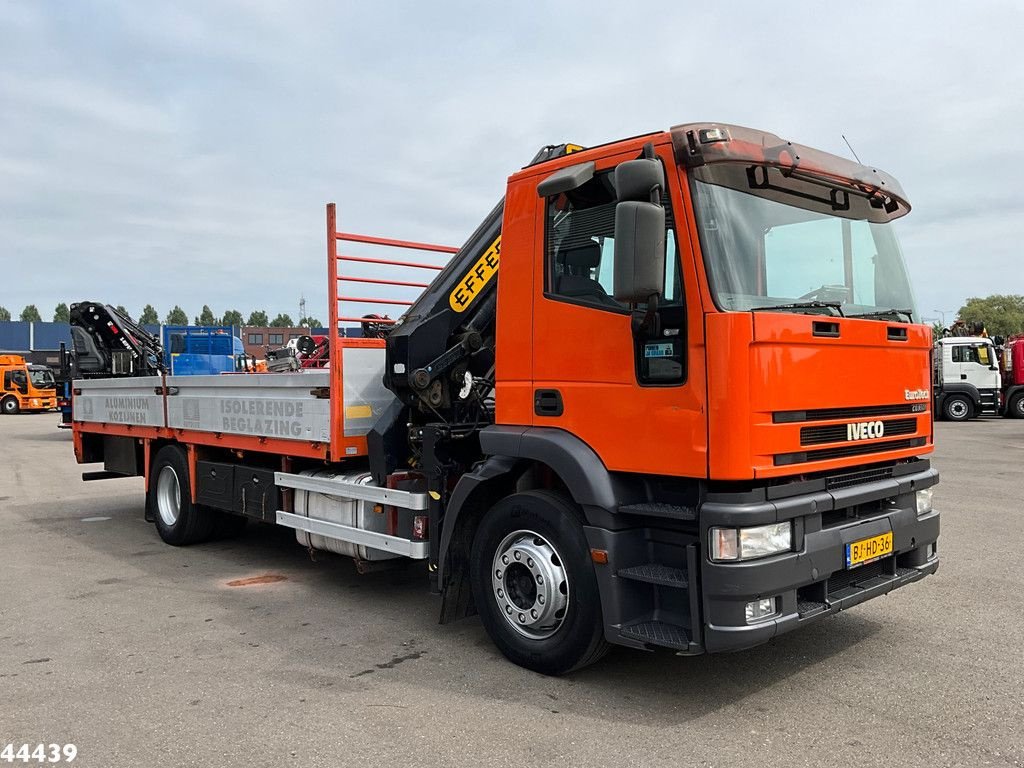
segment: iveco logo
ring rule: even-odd
[[[929,392],[925,389],[905,389],[905,400],[909,401],[918,400],[925,400],[929,399]]]
[[[852,441],[879,438],[884,437],[884,423],[881,421],[865,422],[851,423],[847,425],[847,440]]]

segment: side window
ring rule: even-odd
[[[613,299],[615,195],[613,173],[604,171],[577,189],[548,198],[546,205],[546,238],[547,292],[550,296],[614,311],[626,311],[629,307]],[[682,292],[678,267],[678,255],[670,206],[666,197],[662,200],[666,208],[666,271],[665,290],[659,304],[677,304],[681,302]]]
[[[958,345],[953,347],[952,354],[952,358],[953,362],[968,363],[979,363],[979,349],[966,345]],[[987,350],[985,350],[985,355],[987,360]]]

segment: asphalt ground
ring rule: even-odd
[[[617,648],[599,664],[562,679],[548,678],[514,667],[495,650],[476,619],[438,626],[438,599],[429,595],[421,568],[360,576],[345,558],[324,555],[312,561],[287,530],[252,525],[240,539],[184,548],[166,547],[143,517],[142,482],[138,478],[82,483],[68,433],[57,431],[55,414],[0,417],[0,744],[75,743],[82,768],[121,766],[601,766],[1024,766],[1024,519],[1022,515],[1023,421],[1004,420],[939,425],[935,464],[944,476],[934,498],[943,515],[938,574],[746,653],[689,658]],[[267,575],[286,577],[271,584],[232,587],[228,582]]]

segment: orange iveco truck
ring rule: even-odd
[[[24,411],[43,411],[55,408],[57,404],[56,400],[55,381],[51,370],[45,366],[28,364],[23,356],[14,354],[0,354],[0,414],[14,414]]]
[[[145,475],[147,515],[167,544],[192,544],[253,519],[293,528],[301,545],[352,556],[362,571],[396,558],[424,559],[431,590],[440,594],[442,623],[476,613],[499,649],[513,662],[544,673],[561,674],[596,661],[611,644],[692,654],[747,649],[936,572],[939,516],[930,503],[938,476],[925,457],[932,452],[931,333],[919,319],[892,223],[910,210],[898,181],[883,172],[752,129],[705,122],[592,147],[549,146],[508,179],[506,195],[460,249],[339,232],[333,203],[326,208],[330,328],[362,322],[363,338],[330,337],[327,367],[284,373],[184,376],[123,364],[117,376],[98,365],[74,386],[74,446],[79,462],[105,464],[83,478]],[[403,259],[349,254],[353,244],[417,250]],[[397,320],[343,309],[355,303],[405,307]],[[437,253],[452,254],[446,266],[422,261]],[[376,298],[356,293],[359,284],[372,286]]]

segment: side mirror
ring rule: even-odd
[[[563,168],[553,173],[538,184],[537,191],[539,197],[544,198],[577,189],[594,177],[595,169],[595,163],[591,161]]]
[[[663,170],[660,161],[643,159],[621,163],[615,170],[616,189],[619,201],[616,206],[615,218],[613,296],[618,301],[635,304],[649,301],[650,297],[663,294],[665,274],[665,211],[660,202],[660,195],[665,186]]]

